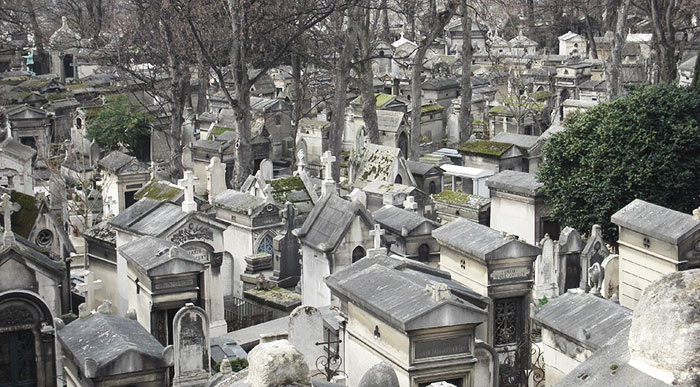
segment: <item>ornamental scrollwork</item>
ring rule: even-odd
[[[171,236],[170,240],[176,244],[179,245],[191,240],[204,240],[213,241],[213,231],[205,226],[198,226],[193,223],[189,223],[187,226],[179,230]]]
[[[30,324],[34,324],[34,317],[30,311],[22,307],[16,305],[12,305],[0,311],[0,327],[7,327]]]

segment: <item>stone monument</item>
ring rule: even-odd
[[[601,264],[603,261],[610,253],[606,246],[604,239],[603,239],[600,225],[597,224],[592,226],[591,234],[586,244],[581,253],[581,273],[580,288],[586,291],[589,280],[588,275],[588,269],[596,263]]]
[[[176,313],[173,320],[174,344],[174,376],[173,387],[188,386],[196,387],[205,386],[211,374],[210,363],[210,353],[209,323],[205,310],[190,303],[188,303]]]
[[[320,311],[316,307],[302,305],[294,309],[289,316],[288,340],[304,355],[310,370],[315,368],[317,359],[325,354],[324,347],[316,344],[324,341],[323,318]]]
[[[538,300],[545,298],[551,299],[559,295],[557,272],[556,243],[550,239],[549,234],[545,234],[545,236],[540,243],[542,250],[542,254],[538,255],[535,264],[535,273],[533,293],[533,299]]]
[[[218,157],[212,157],[209,164],[206,168],[207,174],[207,189],[210,203],[212,203],[214,197],[227,189],[226,182],[226,167]]]

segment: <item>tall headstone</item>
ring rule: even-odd
[[[556,252],[558,246],[550,238],[547,233],[540,243],[543,252],[538,256],[535,262],[535,283],[533,291],[533,299],[538,300],[545,298],[551,299],[559,295],[557,272],[556,268],[558,258]]]
[[[90,271],[86,271],[84,275],[84,282],[76,286],[77,290],[85,293],[85,299],[88,310],[91,311],[97,307],[95,297],[95,291],[102,288],[102,280],[95,280],[94,273]]]
[[[333,180],[332,173],[332,164],[336,161],[336,157],[332,155],[331,151],[326,151],[321,158],[321,160],[324,165],[324,178],[322,184],[322,196],[325,196],[327,194],[337,194],[336,182]]]
[[[558,277],[558,286],[559,294],[563,294],[569,289],[579,288],[583,275],[582,275],[581,252],[584,246],[584,243],[579,232],[572,227],[567,227],[562,230],[558,243],[558,261],[556,269]]]
[[[302,305],[294,309],[289,316],[288,333],[288,340],[303,354],[310,369],[316,369],[316,360],[325,354],[324,346],[315,344],[325,341],[324,333],[323,318],[320,311],[316,307]]]
[[[261,161],[260,168],[261,173],[262,177],[265,181],[268,181],[273,179],[273,163],[269,159],[265,159]]]
[[[588,270],[594,263],[602,264],[603,261],[610,253],[606,246],[604,239],[603,239],[600,225],[597,224],[592,226],[591,234],[586,244],[581,253],[581,268],[582,272],[580,284],[581,289],[586,290],[589,281],[588,276]]]
[[[210,365],[210,342],[208,317],[202,308],[195,306],[191,303],[188,303],[176,313],[173,320],[174,344],[174,376],[173,387],[189,386],[194,387],[206,385],[211,374]]]
[[[226,168],[224,164],[222,164],[219,157],[212,157],[209,164],[206,168],[207,174],[207,189],[210,203],[212,203],[214,197],[227,189],[226,184]]]
[[[381,238],[387,231],[383,230],[379,224],[375,224],[373,228],[369,233],[373,238],[373,248],[368,250],[367,255],[368,257],[372,257],[381,254],[387,254],[387,249],[381,247]]]
[[[273,264],[273,275],[271,279],[276,282],[281,287],[290,287],[295,286],[298,282],[301,275],[301,267],[300,260],[301,260],[299,239],[291,233],[294,228],[294,220],[296,215],[294,207],[292,203],[288,202],[285,205],[285,209],[281,211],[285,222],[285,228],[284,232],[276,236],[273,240],[273,249],[274,253]]]
[[[182,203],[182,210],[187,213],[197,211],[197,205],[194,199],[195,182],[199,178],[194,176],[194,172],[188,170],[184,172],[184,178],[178,180],[178,185],[184,188],[184,199]]]
[[[100,148],[96,141],[94,140],[93,140],[90,145],[89,152],[89,161],[91,166],[95,166],[100,158]]]
[[[613,254],[605,258],[601,264],[604,274],[603,281],[601,287],[601,294],[604,298],[613,300],[615,299],[619,299],[619,255]]]
[[[1,202],[0,204],[4,222],[3,226],[4,228],[3,236],[2,240],[4,245],[8,245],[14,243],[14,233],[12,232],[11,215],[15,212],[21,211],[21,207],[19,204],[11,202],[11,197],[8,193],[4,193],[1,198]]]

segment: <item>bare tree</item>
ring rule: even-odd
[[[623,0],[617,12],[617,20],[611,54],[606,64],[606,91],[608,100],[613,100],[621,95],[621,79],[620,75],[622,50],[625,44],[626,36],[626,21],[630,6],[630,0]]]
[[[471,74],[472,50],[471,23],[470,9],[466,0],[462,0],[462,15],[461,15],[463,34],[462,51],[462,68],[460,100],[459,129],[459,142],[462,143],[466,141],[471,137],[472,129],[471,107],[472,99]]]
[[[352,22],[355,26],[353,31],[357,37],[358,53],[358,57],[355,68],[358,74],[358,82],[360,87],[362,103],[362,115],[367,132],[369,141],[375,144],[379,144],[379,132],[376,109],[376,99],[373,86],[374,77],[371,60],[373,55],[373,42],[376,37],[376,30],[377,20],[373,23],[370,22],[371,10],[370,1],[364,0],[357,6],[352,15]]]

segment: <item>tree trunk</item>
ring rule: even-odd
[[[585,16],[586,32],[589,43],[588,48],[589,46],[590,57],[593,59],[598,59],[597,48],[596,43],[594,37],[594,33],[591,22],[591,17],[588,15]]]
[[[231,50],[231,66],[237,101],[230,101],[235,114],[238,121],[238,138],[235,145],[233,177],[231,183],[233,189],[239,189],[253,170],[252,148],[250,140],[251,134],[250,87],[248,83],[246,47],[242,40],[244,33],[243,29],[245,25],[245,7],[236,0],[229,0],[229,9],[231,16],[232,35]],[[226,88],[225,84],[221,87]]]
[[[676,4],[675,0],[662,1],[654,0],[649,0],[648,6],[657,48],[658,72],[658,81],[662,83],[674,83],[677,74],[677,57],[676,50],[675,29],[673,25],[673,16]]]
[[[292,133],[292,145],[293,149],[292,154],[292,161],[296,163],[296,138],[299,128],[299,122],[302,117],[302,113],[304,100],[303,84],[301,78],[301,57],[297,54],[292,54],[291,59],[293,86],[294,95],[292,97],[293,102],[291,119],[293,128]]]
[[[379,135],[378,122],[376,110],[376,99],[373,84],[374,78],[371,59],[372,55],[371,36],[369,18],[369,6],[364,11],[354,12],[353,18],[360,56],[357,68],[358,72],[362,103],[362,114],[369,141],[374,144],[379,144]]]
[[[421,90],[421,77],[425,56],[431,44],[456,12],[458,5],[457,1],[451,1],[446,4],[446,10],[435,17],[428,33],[426,37],[420,42],[412,63],[411,92],[412,101],[411,122],[411,133],[409,153],[409,159],[415,161],[420,160],[421,114],[422,101]]]
[[[195,110],[197,114],[203,114],[207,109],[207,94],[209,83],[209,67],[204,59],[199,61],[198,68],[199,87],[198,92],[196,110]]]
[[[617,13],[617,20],[611,54],[607,61],[606,70],[606,89],[608,100],[613,100],[621,95],[621,84],[620,75],[622,50],[624,46],[626,38],[626,20],[630,4],[630,0],[623,0]]]
[[[382,31],[381,36],[384,41],[390,41],[391,37],[390,27],[389,22],[387,0],[381,0],[380,7],[382,14]]]
[[[699,49],[697,54],[696,61],[693,74],[693,79],[690,87],[700,90],[700,49]]]
[[[340,156],[343,137],[345,130],[345,112],[347,105],[347,88],[350,74],[351,62],[354,49],[354,43],[356,39],[352,21],[350,21],[344,35],[341,51],[336,63],[335,76],[332,122],[329,137],[329,146],[333,156],[336,157],[337,162],[333,163],[332,174],[334,180],[339,181],[340,173]],[[357,12],[353,10],[350,12]]]
[[[459,119],[459,143],[461,144],[469,140],[471,136],[473,127],[472,128],[471,106],[472,98],[471,75],[472,50],[471,25],[471,18],[469,14],[469,9],[466,0],[463,0],[462,4],[463,8],[462,23],[463,30],[462,61],[461,96]]]
[[[186,65],[182,63],[181,58],[178,57],[173,34],[172,27],[166,19],[163,19],[161,23],[165,38],[167,53],[171,99],[170,104],[170,125],[169,136],[170,158],[168,162],[169,175],[174,182],[182,176],[183,171],[182,158],[182,143],[181,145],[182,131],[183,113],[189,87],[190,75]]]

